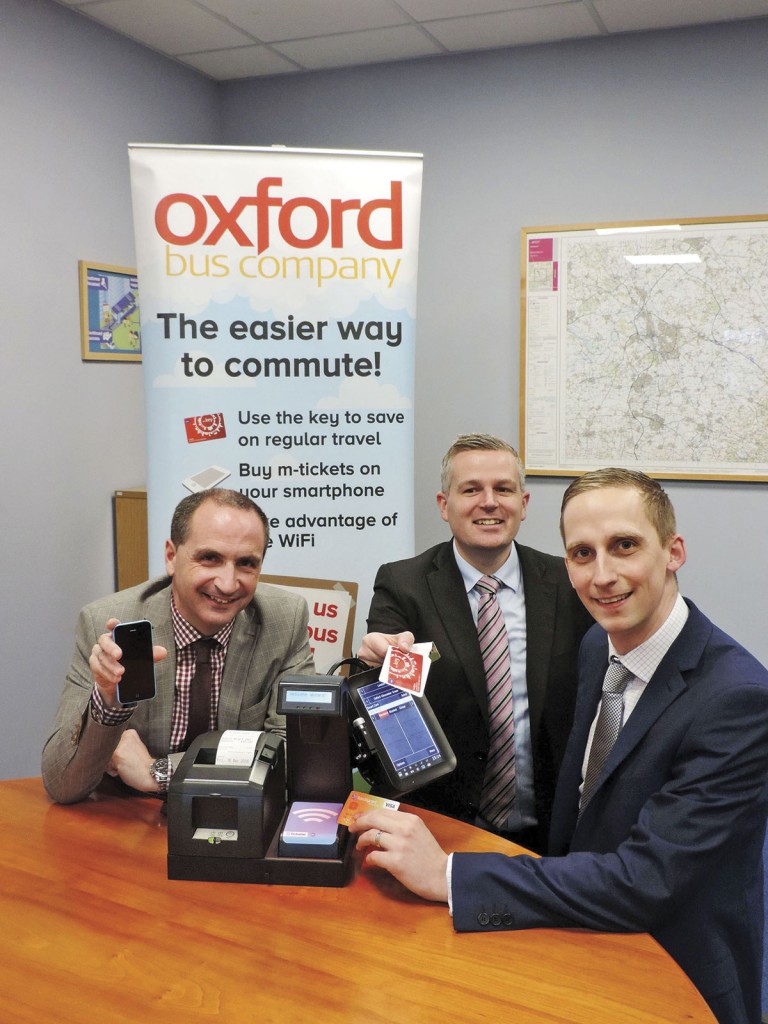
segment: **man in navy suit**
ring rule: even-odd
[[[459,931],[563,927],[612,932],[650,932],[696,984],[721,1024],[757,1024],[760,1020],[763,908],[762,850],[768,804],[768,671],[678,593],[676,574],[687,558],[669,499],[659,484],[639,472],[609,469],[589,473],[571,484],[564,496],[560,519],[569,576],[576,591],[597,622],[584,639],[579,658],[580,682],[574,724],[558,781],[548,857],[465,854],[446,855],[417,817],[397,812],[368,812],[353,826],[371,864],[385,867],[418,895],[451,903],[454,927]],[[594,748],[601,746],[600,708],[613,700],[600,694],[610,657],[624,665],[623,722],[594,782],[584,786]]]
[[[529,498],[523,469],[516,451],[505,441],[484,433],[458,436],[443,459],[438,506],[454,537],[414,557],[382,565],[377,574],[366,634],[358,655],[371,664],[381,664],[389,644],[408,649],[413,642],[434,642],[441,656],[430,668],[425,693],[457,758],[457,770],[408,796],[413,803],[498,832],[537,852],[545,851],[557,775],[572,723],[577,687],[576,659],[581,638],[593,622],[570,587],[562,558],[517,543],[515,538],[526,515]],[[508,636],[514,717],[516,790],[508,811],[504,808],[494,823],[483,816],[492,730],[504,704],[492,715],[477,624],[482,577],[488,575],[501,584],[497,597]]]

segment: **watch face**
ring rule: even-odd
[[[150,772],[155,781],[162,786],[167,786],[169,781],[170,773],[169,758],[158,758],[150,767]]]

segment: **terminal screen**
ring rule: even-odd
[[[399,778],[406,779],[443,762],[444,758],[422,715],[417,703],[412,695],[387,683],[377,682],[360,687],[358,692],[370,717],[371,722]]]

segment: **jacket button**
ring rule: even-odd
[[[490,920],[488,914],[482,911],[477,918],[479,924],[484,927],[488,925]]]
[[[500,925],[502,921],[501,915],[494,913],[491,917],[491,924],[496,927]]]
[[[509,913],[505,913],[502,918],[502,923],[504,926],[511,927],[513,923],[513,916]]]

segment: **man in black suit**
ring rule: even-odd
[[[443,458],[438,506],[454,537],[412,558],[383,565],[377,575],[368,621],[369,632],[364,638],[358,655],[370,664],[382,663],[388,644],[407,650],[413,642],[433,641],[441,657],[431,665],[425,692],[458,759],[455,772],[410,795],[408,801],[504,834],[537,852],[545,849],[557,774],[572,723],[576,689],[576,659],[580,640],[593,621],[571,589],[563,559],[517,544],[515,538],[526,515],[528,502],[523,469],[516,451],[504,441],[484,433],[459,436]],[[513,778],[514,794],[505,820],[492,822],[481,813],[493,727],[486,676],[477,623],[481,598],[478,583],[484,576],[500,581],[498,597],[509,643],[514,719],[514,748],[507,759]]]

